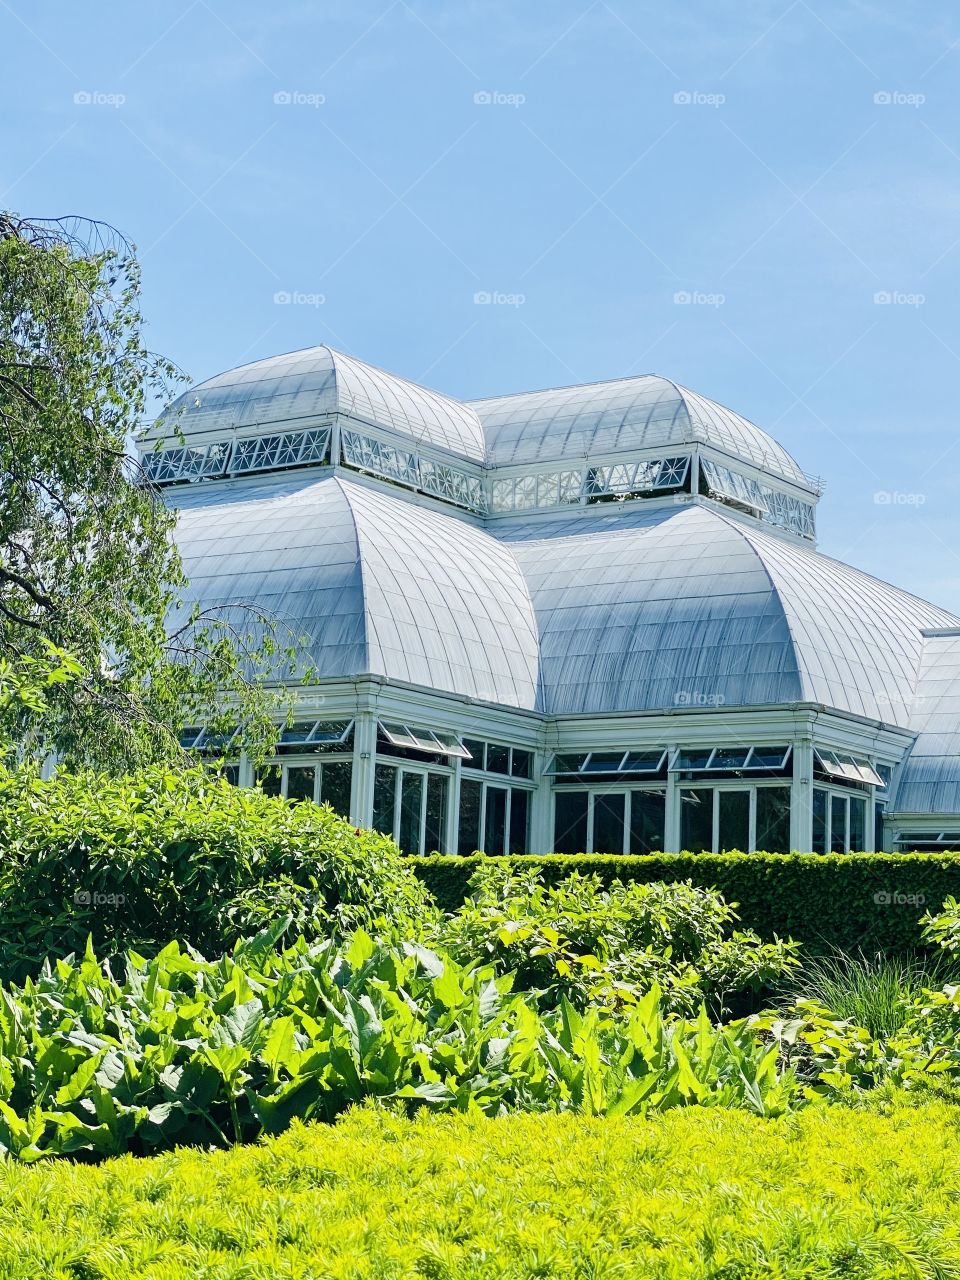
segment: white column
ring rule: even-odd
[[[356,715],[354,730],[354,744],[351,795],[351,820],[356,827],[371,828],[373,817],[374,777],[377,732],[377,716],[370,712],[361,712]]]
[[[681,813],[680,786],[678,782],[678,773],[674,770],[668,769],[667,778],[665,810],[665,829],[664,852],[681,852]],[[668,764],[672,762],[673,748],[670,748],[670,755],[668,759]]]
[[[804,739],[793,744],[793,776],[791,786],[790,838],[791,851],[811,852],[813,843],[812,812],[813,778],[813,748],[812,739]]]
[[[546,854],[553,851],[552,811],[552,779],[544,776],[543,771],[551,758],[551,753],[534,751],[532,765],[533,777],[537,782],[537,789],[531,794],[530,843],[530,851],[539,854]]]

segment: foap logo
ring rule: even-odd
[[[125,905],[125,894],[107,893],[80,888],[75,891],[73,898],[74,904],[78,906],[108,906],[115,907]]]
[[[718,108],[725,104],[726,96],[722,93],[708,93],[697,90],[684,90],[673,93],[673,105],[692,106],[704,106],[714,108]]]
[[[925,304],[926,298],[923,293],[892,290],[884,290],[873,293],[873,305],[919,307]]]
[[[926,899],[924,893],[906,893],[896,890],[880,890],[873,895],[873,902],[879,906],[900,906],[919,907],[925,905]]]
[[[481,290],[474,293],[473,300],[474,305],[485,305],[521,307],[526,301],[526,295],[522,293],[509,293],[511,292]]]
[[[326,303],[325,294],[296,291],[281,290],[274,293],[273,298],[274,305],[298,305],[320,307]]]
[[[510,93],[497,90],[486,90],[473,93],[473,104],[480,106],[505,106],[517,108],[523,105],[526,101],[526,94],[515,92]]]
[[[913,507],[924,506],[927,500],[926,494],[896,491],[877,491],[874,495],[873,500],[876,505],[883,505]]]
[[[674,293],[672,302],[676,305],[719,307],[725,304],[726,298],[723,293],[711,293],[699,291],[688,291],[682,290]]]
[[[718,707],[724,705],[726,701],[725,697],[721,692],[696,690],[681,690],[674,695],[674,702],[675,706],[704,707]]]
[[[324,105],[327,97],[322,93],[297,90],[282,90],[273,93],[273,104],[280,106],[303,106],[318,108]]]
[[[127,100],[126,95],[121,93],[111,93],[100,91],[79,91],[73,94],[73,105],[84,106],[95,106],[108,107],[116,109],[124,105]]]
[[[915,108],[922,106],[926,101],[926,95],[922,93],[892,90],[874,92],[873,97],[873,105],[884,106],[905,106]]]

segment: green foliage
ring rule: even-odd
[[[929,989],[942,982],[946,974],[944,964],[915,957],[834,953],[810,959],[789,984],[794,997],[812,1000],[831,1011],[837,1018],[852,1022],[877,1039],[894,1035],[911,1020],[913,1004]]]
[[[925,939],[918,918],[925,907],[936,909],[950,895],[960,896],[960,856],[949,854],[857,854],[824,856],[813,854],[677,854],[640,856],[558,855],[495,859],[477,855],[471,857],[435,856],[410,860],[443,910],[455,910],[468,895],[470,878],[478,866],[505,860],[519,872],[531,863],[542,868],[545,881],[553,884],[574,872],[598,875],[603,882],[683,882],[718,890],[728,902],[736,902],[741,923],[767,940],[775,937],[800,939],[808,952],[822,951],[906,953],[922,948]]]
[[[294,1117],[331,1119],[351,1105],[372,1097],[409,1109],[499,1112],[510,1109],[620,1115],[661,1111],[684,1105],[745,1108],[760,1114],[780,1114],[795,1091],[792,1075],[777,1073],[777,1052],[744,1026],[714,1028],[703,1010],[693,1022],[666,1018],[656,986],[623,1019],[604,1016],[595,1008],[581,1016],[565,999],[553,1014],[541,1016],[490,965],[468,968],[418,945],[377,945],[361,930],[346,945],[298,943],[279,954],[274,950],[283,922],[214,964],[171,943],[150,961],[130,952],[121,979],[88,948],[81,961],[59,961],[20,988],[0,989],[0,1147],[24,1162],[59,1154],[107,1155],[187,1143],[228,1144],[283,1130]]]
[[[50,644],[73,655],[77,668],[72,679],[48,688],[41,717],[29,699],[0,703],[0,739],[31,740],[39,755],[55,748],[63,759],[121,768],[176,753],[178,729],[201,712],[239,723],[252,749],[263,749],[272,735],[273,712],[284,699],[267,684],[294,675],[288,644],[281,648],[273,621],[247,609],[201,612],[177,606],[185,575],[170,534],[175,521],[127,453],[127,441],[140,427],[150,398],[165,399],[180,375],[143,345],[139,307],[140,272],[131,246],[111,229],[75,218],[35,222],[0,213],[0,663],[44,661]]]
[[[5,1280],[114,1280],[374,1280],[602,1280],[655,1276],[662,1280],[745,1280],[754,1277],[809,1280],[955,1280],[960,1272],[960,1221],[955,1210],[960,1163],[955,1107],[892,1102],[886,1114],[818,1107],[781,1120],[763,1120],[743,1113],[692,1108],[650,1119],[570,1116],[421,1116],[413,1120],[360,1108],[333,1125],[300,1126],[258,1145],[211,1153],[183,1150],[145,1161],[128,1156],[92,1167],[67,1161],[0,1165],[0,1252]]]
[[[436,915],[423,886],[390,840],[376,833],[356,830],[325,806],[293,805],[255,789],[237,788],[200,768],[173,771],[158,765],[124,777],[62,771],[47,781],[26,770],[0,771],[0,972],[11,978],[35,971],[43,957],[82,951],[89,934],[102,952],[114,953],[129,945],[148,952],[176,938],[216,955],[283,914],[290,914],[292,936],[342,935],[358,926],[416,936]]]
[[[535,864],[515,867],[505,860],[491,860],[477,866],[470,883],[471,894],[457,913],[446,917],[437,934],[440,944],[465,963],[476,957],[493,960],[499,972],[514,972],[516,988],[540,993],[540,1004],[549,1006],[565,996],[580,1008],[591,1003],[612,1007],[634,1003],[654,985],[661,988],[667,1009],[690,1014],[706,1000],[717,1014],[723,1012],[728,999],[784,977],[796,964],[797,943],[784,942],[762,943],[755,934],[732,929],[737,914],[717,893],[684,883],[624,884],[616,880],[604,888],[598,876],[575,873],[552,885],[545,884]]]

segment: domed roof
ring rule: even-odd
[[[336,412],[395,431],[421,443],[429,444],[480,462],[484,455],[483,431],[475,411],[459,402],[322,345],[254,362],[212,377],[180,396],[162,414],[151,433],[154,437],[174,427],[188,437],[196,433],[288,423]]]
[[[809,480],[786,450],[762,430],[738,414],[655,374],[470,401],[483,425],[489,464],[496,465],[567,458],[581,460],[613,452],[660,447],[668,450],[703,442],[802,486],[809,487]]]
[[[190,585],[185,605],[198,600],[204,608],[251,603],[282,626],[299,649],[300,666],[312,664],[322,679],[346,679],[367,673],[513,707],[535,706],[538,662],[536,625],[526,586],[510,550],[476,527],[374,489],[331,476],[320,480],[272,476],[261,480],[179,490],[177,539]]]
[[[765,533],[703,504],[681,507],[643,508],[537,523],[510,521],[496,530],[508,542],[524,575],[536,612],[540,635],[541,709],[553,715],[769,705],[810,702],[906,728],[925,627],[956,625],[951,615],[808,548]]]
[[[904,814],[960,814],[960,630],[954,628],[925,635],[910,727],[917,732],[917,737],[900,773],[890,809]]]

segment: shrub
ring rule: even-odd
[[[154,767],[124,778],[62,771],[46,782],[28,772],[0,772],[0,973],[13,978],[35,970],[44,956],[82,951],[89,934],[100,951],[157,949],[174,937],[215,955],[284,913],[290,914],[292,935],[344,934],[357,927],[415,933],[436,915],[428,893],[390,839],[376,833],[356,830],[326,807],[290,804],[254,789],[237,788],[199,768],[182,771]]]
[[[518,870],[531,863],[541,867],[547,883],[554,883],[575,871],[599,875],[605,885],[615,880],[640,883],[688,881],[694,885],[718,890],[728,902],[736,902],[741,923],[765,939],[784,936],[801,940],[807,952],[853,951],[906,953],[923,946],[924,940],[918,918],[925,907],[937,910],[949,895],[960,895],[960,856],[949,854],[854,854],[844,855],[788,854],[680,854],[638,856],[560,855],[518,857],[507,860]],[[454,911],[469,893],[469,881],[478,865],[500,860],[477,855],[463,858],[435,856],[410,860],[442,909]]]
[[[716,1028],[703,1011],[695,1022],[664,1018],[655,986],[624,1019],[605,1017],[595,1008],[582,1016],[567,1002],[543,1018],[488,965],[467,969],[420,946],[387,947],[358,932],[347,947],[300,942],[279,954],[273,949],[283,921],[272,932],[239,947],[232,956],[211,964],[171,944],[149,961],[130,953],[123,981],[89,952],[78,962],[59,961],[22,987],[0,992],[0,1146],[27,1162],[48,1154],[143,1152],[177,1143],[228,1144],[283,1130],[294,1117],[331,1119],[351,1105],[373,1096],[400,1106],[496,1113],[505,1109],[620,1114],[665,1110],[679,1105],[740,1106],[764,1115],[784,1110],[793,1095],[793,1077],[777,1075],[776,1052],[745,1027]]]
[[[724,1013],[730,999],[782,978],[796,965],[796,944],[789,942],[762,943],[754,933],[734,930],[735,912],[716,892],[684,883],[664,884],[612,883],[605,888],[597,875],[575,873],[553,885],[545,884],[537,866],[493,860],[476,868],[470,883],[471,894],[458,912],[448,916],[438,930],[439,943],[466,964],[475,957],[492,960],[500,973],[513,972],[518,989],[538,992],[540,1004],[548,1007],[564,996],[580,1007],[590,1003],[613,1006],[635,1002],[644,991],[657,984],[669,1010],[691,1013],[706,999],[717,1014]]]
[[[40,1277],[122,1277],[126,1280],[209,1280],[277,1278],[475,1280],[592,1280],[654,1276],[667,1280],[782,1277],[786,1280],[955,1280],[960,1254],[960,1220],[955,1210],[960,1158],[954,1107],[893,1101],[887,1114],[819,1108],[773,1122],[733,1111],[678,1110],[652,1120],[558,1116],[424,1116],[414,1121],[358,1108],[333,1126],[300,1126],[262,1144],[211,1153],[185,1150],[148,1160],[127,1157],[90,1167],[67,1161],[0,1165],[0,1252],[5,1280],[36,1280]]]

